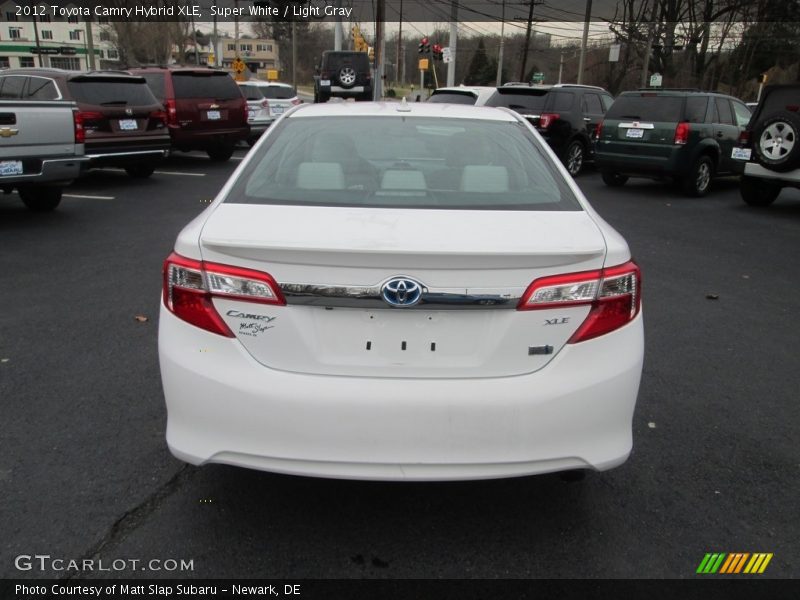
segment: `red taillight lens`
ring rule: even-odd
[[[749,144],[750,138],[750,132],[746,130],[741,132],[739,136],[738,141],[740,145],[745,146]]]
[[[596,129],[595,132],[595,139],[598,140],[601,138],[604,124],[604,120],[601,120],[598,124]]]
[[[268,100],[264,99],[263,101],[262,99],[261,106],[263,108],[269,108],[269,105]]]
[[[296,97],[292,99],[291,102],[294,105],[298,105],[302,103],[302,99],[301,101],[300,99]]]
[[[276,282],[269,274],[254,270],[193,260],[174,253],[165,260],[163,272],[163,300],[166,308],[183,320],[207,331],[228,337],[234,337],[231,331],[214,307],[212,301],[214,297],[225,298],[276,305],[285,305],[285,301]]]
[[[82,113],[77,111],[73,111],[74,129],[74,140],[76,144],[85,144],[85,133],[83,117]]]
[[[632,261],[620,265],[600,270],[545,277],[535,280],[528,288],[518,304],[518,310],[535,310],[566,306],[591,305],[591,310],[577,331],[573,334],[568,343],[575,343],[595,338],[620,328],[635,318],[641,307],[641,277],[640,268]]]
[[[685,144],[689,141],[690,128],[690,124],[687,122],[679,122],[675,130],[673,144]]]
[[[151,120],[154,120],[157,128],[164,127],[167,122],[167,113],[164,111],[154,111],[149,114]]]
[[[178,125],[176,100],[169,99],[165,102],[166,112],[166,121],[167,125],[174,126]]]
[[[547,129],[554,121],[560,118],[560,115],[556,113],[542,113],[540,116],[539,127],[543,129]]]

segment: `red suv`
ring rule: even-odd
[[[238,86],[228,72],[200,67],[142,67],[128,70],[132,73],[144,77],[153,93],[164,105],[173,148],[181,151],[200,150],[206,151],[211,159],[217,161],[227,161],[231,156],[237,142],[248,139],[249,133],[247,103]]]

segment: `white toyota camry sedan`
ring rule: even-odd
[[[505,109],[405,102],[305,105],[289,110],[258,142],[207,209],[184,228],[165,263],[158,349],[168,414],[167,441],[173,455],[192,464],[223,463],[282,473],[353,479],[434,480],[495,478],[577,469],[607,470],[626,461],[632,446],[632,419],[642,371],[643,343],[640,271],[622,237],[598,216],[547,145],[524,119]]]

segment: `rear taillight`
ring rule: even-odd
[[[242,108],[243,120],[245,124],[248,123],[250,116],[250,110],[246,100],[242,99],[242,103],[241,108]]]
[[[73,111],[74,129],[74,139],[76,144],[85,144],[85,132],[83,118],[82,113],[77,111]]]
[[[747,146],[749,144],[750,138],[750,132],[746,130],[741,132],[740,133],[738,140],[739,144],[743,146]]]
[[[689,141],[690,128],[690,124],[687,122],[680,122],[676,127],[674,135],[674,144],[685,144]]]
[[[165,261],[163,271],[163,301],[166,308],[181,319],[204,330],[227,337],[234,337],[233,333],[213,306],[213,297],[224,298],[274,305],[286,305],[277,283],[269,274],[254,270],[193,260],[173,253]]]
[[[596,129],[595,132],[595,139],[598,140],[601,138],[602,133],[604,124],[604,120],[601,120],[598,124]]]
[[[543,129],[547,129],[554,121],[560,118],[560,115],[556,113],[542,113],[540,116],[539,127]]]
[[[268,100],[264,99],[263,101],[262,99],[261,106],[263,108],[269,108],[269,105]]]
[[[158,128],[164,127],[167,122],[167,113],[164,111],[152,111],[149,116],[151,120],[155,121],[155,126]]]
[[[300,99],[296,97],[291,100],[291,104],[296,105],[298,105],[302,103],[302,99],[301,101]]]
[[[166,121],[167,125],[174,126],[178,125],[176,101],[171,99],[165,101],[166,115]]]
[[[592,308],[584,321],[567,343],[576,343],[595,338],[620,328],[635,318],[641,307],[641,277],[640,268],[632,261],[620,265],[599,270],[544,277],[534,281],[528,288],[517,306],[517,310],[535,310],[569,306],[588,305]]]

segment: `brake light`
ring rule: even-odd
[[[243,97],[241,106],[243,113],[243,120],[245,124],[247,124],[249,120],[250,116],[250,112],[249,107],[245,99]]]
[[[302,103],[302,99],[301,101],[300,99],[296,97],[291,100],[291,104],[294,105],[298,105]]]
[[[227,298],[273,305],[285,305],[285,301],[276,282],[269,274],[249,269],[194,260],[172,253],[165,261],[163,271],[163,300],[165,307],[179,318],[193,325],[210,332],[227,337],[235,337],[212,303],[213,298]]]
[[[154,111],[149,114],[151,120],[156,120],[156,128],[164,127],[167,122],[167,113],[164,111]]]
[[[598,124],[595,131],[595,139],[598,140],[600,139],[602,134],[604,122],[602,119]]]
[[[547,129],[554,121],[560,118],[560,115],[556,113],[542,113],[540,117],[539,123],[539,127],[543,129]]]
[[[536,280],[529,286],[517,306],[517,310],[534,310],[568,306],[588,305],[592,308],[584,321],[571,337],[568,343],[576,343],[598,337],[620,328],[634,319],[641,309],[641,272],[636,262],[630,261],[618,266],[591,271],[544,277]]]
[[[166,111],[166,121],[167,125],[176,126],[178,125],[176,101],[172,99],[168,99],[165,103]]]
[[[267,100],[265,98],[263,101],[262,99],[261,106],[263,108],[269,108],[269,104]]]
[[[794,104],[790,104],[792,105],[786,105],[786,110],[792,112],[796,112],[800,111],[800,105]]]
[[[688,142],[690,131],[690,124],[687,122],[679,122],[675,130],[673,144],[685,144]]]
[[[74,129],[74,140],[76,144],[85,144],[85,132],[83,118],[82,113],[77,111],[73,111]]]
[[[750,138],[750,132],[746,130],[741,132],[739,136],[738,141],[740,145],[745,146],[749,144]]]

